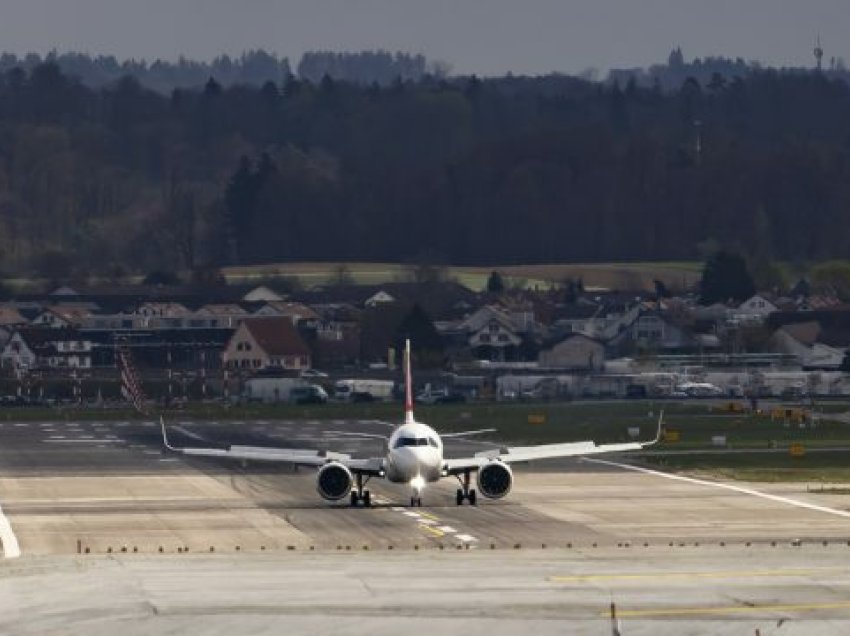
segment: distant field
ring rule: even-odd
[[[553,283],[560,283],[566,279],[581,279],[586,287],[610,289],[652,289],[654,279],[662,280],[669,288],[677,289],[694,284],[700,277],[702,264],[695,262],[658,262],[652,263],[551,264],[473,267],[447,267],[447,275],[473,290],[483,289],[491,272],[495,270],[501,273],[509,285],[518,284],[528,287],[547,287]],[[337,281],[342,267],[356,284],[374,284],[410,280],[411,266],[402,264],[390,263],[285,263],[251,266],[227,267],[223,271],[229,283],[245,283],[270,277],[295,277],[306,287]]]

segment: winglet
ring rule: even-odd
[[[641,447],[646,447],[654,445],[660,442],[663,436],[664,431],[663,426],[664,411],[663,408],[660,412],[658,422],[656,435],[654,439],[650,441],[641,443]]]
[[[405,342],[404,364],[405,382],[405,424],[411,424],[415,422],[413,411],[412,377],[411,372],[411,348],[410,341],[408,338]]]
[[[166,427],[164,423],[164,419],[163,416],[160,416],[161,431],[162,433],[164,447],[169,450],[174,451],[178,451],[178,449],[170,445],[169,440],[168,442]]]

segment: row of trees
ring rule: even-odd
[[[602,85],[570,77],[423,79],[366,86],[329,79],[269,81],[258,87],[226,86],[212,78],[200,89],[179,89],[164,97],[128,76],[107,87],[89,88],[48,62],[27,72],[17,67],[0,76],[0,266],[8,272],[81,270],[100,273],[185,268],[293,260],[403,260],[425,252],[457,264],[581,261],[694,259],[728,246],[767,268],[772,260],[802,261],[844,257],[850,250],[850,86],[825,75],[758,71],[708,87],[691,77],[669,95],[655,87]]]
[[[79,79],[85,85],[96,88],[114,83],[126,76],[133,77],[146,87],[167,94],[178,88],[202,87],[211,76],[223,86],[241,85],[258,86],[270,81],[280,84],[294,73],[288,59],[261,49],[248,51],[237,57],[221,55],[208,62],[189,59],[181,56],[177,61],[120,60],[110,55],[92,56],[82,53],[53,51],[44,56],[34,53],[21,56],[7,52],[0,54],[0,74],[18,68],[29,74],[44,63],[56,64],[66,75]],[[318,83],[326,74],[334,79],[359,83],[388,85],[397,80],[418,80],[428,73],[438,76],[448,75],[448,66],[441,63],[429,63],[423,55],[378,50],[357,52],[306,51],[294,69],[299,78]]]

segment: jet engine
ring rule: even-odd
[[[500,461],[492,461],[479,469],[477,476],[478,491],[487,498],[496,499],[502,498],[510,492],[512,486],[513,476],[510,467],[506,464]]]
[[[317,476],[317,489],[319,493],[324,499],[334,501],[344,498],[350,493],[353,482],[353,478],[352,474],[346,466],[338,462],[333,461],[326,464],[321,467]]]

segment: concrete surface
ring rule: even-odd
[[[157,424],[135,422],[90,422],[0,423],[0,504],[18,539],[23,557],[0,561],[0,633],[174,634],[293,633],[414,633],[436,629],[445,634],[513,634],[530,628],[540,633],[611,634],[605,614],[612,598],[618,603],[626,634],[755,634],[850,634],[850,497],[806,492],[805,484],[744,484],[748,492],[636,472],[613,463],[558,461],[517,468],[513,492],[502,500],[460,507],[454,505],[455,483],[448,479],[426,490],[421,510],[400,505],[410,497],[405,488],[375,480],[369,486],[378,505],[371,509],[354,509],[321,501],[315,490],[315,472],[283,466],[243,465],[162,454]],[[172,442],[180,445],[236,443],[332,448],[365,456],[380,453],[380,442],[350,438],[350,432],[386,433],[386,422],[329,422],[174,423]],[[447,448],[449,454],[469,453],[487,445],[459,439]]]

